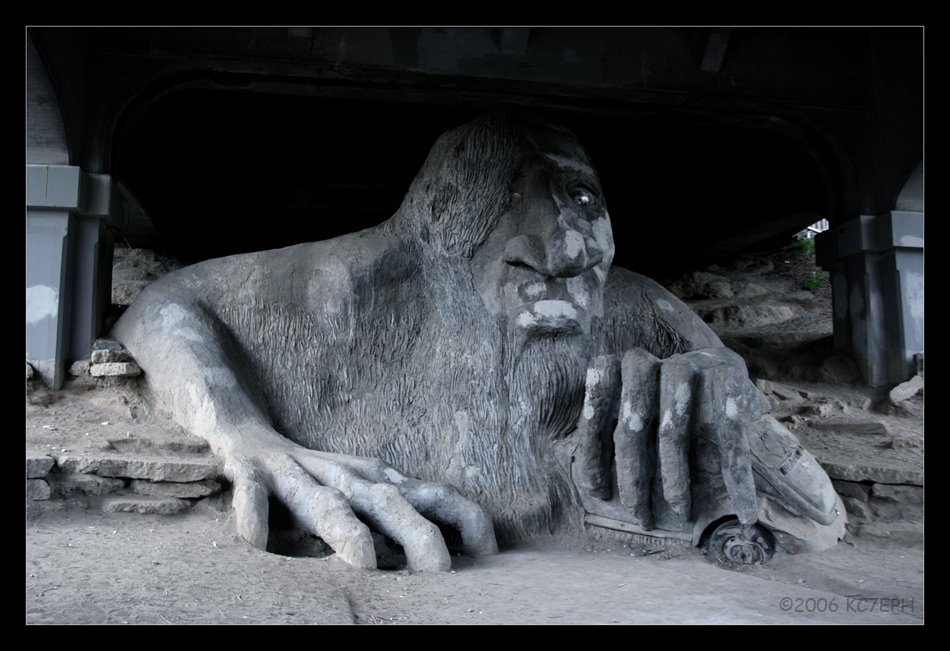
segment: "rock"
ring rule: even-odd
[[[131,361],[130,355],[124,351],[116,351],[103,349],[99,350],[94,349],[92,351],[90,360],[93,365]]]
[[[890,436],[890,432],[884,422],[880,421],[844,422],[832,421],[812,422],[811,427],[816,430],[865,435],[883,435]]]
[[[825,382],[832,384],[852,384],[861,380],[861,375],[860,371],[854,362],[850,358],[840,355],[834,355],[823,360],[820,364],[818,370],[818,381]]]
[[[849,463],[825,461],[819,458],[819,462],[830,478],[855,482],[869,481],[890,484],[904,484],[923,485],[923,475],[922,470],[880,466],[875,466],[854,462]]]
[[[52,494],[48,483],[43,479],[27,479],[27,500],[48,500]]]
[[[122,353],[126,352],[124,346],[120,343],[114,340],[108,339],[96,339],[92,346],[92,351],[110,351],[116,353]]]
[[[740,257],[735,260],[732,266],[737,271],[742,272],[763,274],[774,271],[774,264],[769,260],[763,258],[745,257]]]
[[[699,311],[700,315],[706,323],[730,327],[745,326],[759,326],[780,323],[792,319],[797,315],[789,305],[769,303],[732,305]]]
[[[138,295],[145,287],[156,279],[182,266],[181,262],[176,259],[164,256],[147,249],[130,249],[120,245],[115,247],[113,263],[112,303],[118,305],[130,305]]]
[[[801,402],[805,396],[804,392],[784,384],[773,381],[771,383],[771,393],[775,395],[784,401]]]
[[[90,373],[90,362],[87,360],[80,360],[71,364],[68,370],[69,375],[76,377],[81,377]]]
[[[801,412],[803,415],[816,416],[821,417],[829,415],[833,410],[833,405],[829,403],[822,404],[812,404],[806,405],[801,408]]]
[[[755,386],[767,396],[771,394],[773,390],[773,384],[771,381],[763,379],[756,379],[754,382]]]
[[[219,492],[222,488],[221,484],[214,480],[209,479],[199,482],[180,483],[176,482],[154,482],[142,480],[132,480],[131,489],[136,493],[143,495],[182,498],[202,498]]]
[[[90,366],[90,374],[95,377],[103,377],[107,376],[118,377],[133,377],[141,374],[141,368],[134,362],[118,362],[114,363],[95,364]]]
[[[171,497],[157,497],[138,496],[134,497],[119,497],[109,498],[104,501],[102,507],[105,512],[131,512],[143,514],[172,515],[189,508],[190,504],[183,500]]]
[[[33,479],[46,477],[55,463],[54,459],[47,455],[39,453],[32,453],[28,452],[26,460],[26,470],[28,479]]]
[[[847,496],[842,496],[841,498],[849,516],[849,520],[852,518],[866,520],[873,518],[873,513],[867,502]]]
[[[57,493],[63,496],[88,495],[103,495],[115,492],[125,488],[125,482],[121,479],[102,477],[93,474],[79,473],[59,474],[54,483]]]
[[[26,380],[29,381],[34,377],[34,370],[32,366],[28,363],[26,365]]]
[[[189,455],[206,453],[210,451],[210,447],[206,441],[195,436],[185,435],[181,437],[166,438],[132,437],[124,436],[106,437],[107,445],[103,450],[108,451],[126,453],[135,453],[137,457],[142,454],[146,456],[161,456],[165,453],[179,453],[183,455]]]
[[[906,449],[923,448],[923,442],[922,438],[902,436],[896,436],[884,443],[880,446],[887,449]]]
[[[702,289],[703,295],[707,298],[731,298],[735,296],[734,291],[730,282],[724,279],[708,282]]]
[[[216,463],[210,460],[192,460],[170,457],[138,457],[132,458],[106,453],[102,453],[95,456],[64,454],[55,456],[58,465],[63,472],[78,473],[89,473],[109,477],[126,477],[136,479],[146,479],[158,481],[192,482],[221,476],[220,470]]]
[[[924,386],[923,378],[919,375],[916,375],[909,380],[894,387],[888,394],[890,402],[894,404],[907,400],[915,396]]]
[[[785,415],[778,418],[779,422],[783,423],[788,429],[792,431],[796,431],[801,425],[803,421],[802,417],[798,415],[791,414],[789,415]]]
[[[911,504],[923,504],[923,487],[914,485],[894,485],[888,484],[876,483],[872,485],[871,492],[872,496],[879,499]]]
[[[871,491],[871,485],[847,481],[837,480],[833,480],[832,483],[836,491],[840,496],[854,499],[859,501],[866,502],[869,498]]]
[[[890,543],[899,542],[921,542],[923,539],[923,531],[922,522],[868,522],[862,523],[859,529],[859,536],[873,536],[888,539]]]
[[[920,504],[912,504],[900,503],[889,500],[876,499],[872,498],[868,503],[876,519],[890,521],[916,521],[921,519],[922,515],[922,509]]]

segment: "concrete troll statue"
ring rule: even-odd
[[[715,556],[737,562],[765,562],[776,547],[792,550],[828,548],[844,533],[845,510],[821,467],[789,431],[768,414],[769,402],[750,382],[744,363],[685,305],[653,281],[611,264],[614,252],[611,224],[597,174],[572,132],[539,118],[499,112],[485,115],[439,137],[395,215],[377,227],[325,241],[210,260],[171,273],[148,287],[112,330],[142,367],[156,400],[187,430],[207,440],[233,486],[233,516],[238,534],[260,549],[267,545],[269,499],[283,503],[300,526],[319,537],[350,565],[376,568],[372,529],[402,545],[410,570],[446,570],[452,561],[440,526],[456,530],[466,554],[492,554],[503,544],[550,532],[580,533],[592,525],[707,544]]]

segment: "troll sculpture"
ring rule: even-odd
[[[183,427],[208,441],[232,483],[236,531],[261,549],[267,543],[269,498],[283,502],[303,528],[322,538],[343,560],[360,567],[377,566],[371,528],[400,543],[412,570],[448,569],[451,557],[437,522],[458,530],[465,552],[491,554],[503,543],[550,531],[581,531],[590,514],[641,532],[691,532],[727,517],[730,526],[716,534],[720,550],[734,560],[764,560],[762,522],[781,541],[828,547],[843,533],[844,511],[825,473],[791,433],[768,414],[768,402],[749,380],[744,363],[686,306],[652,280],[611,265],[614,249],[610,220],[596,172],[572,132],[539,118],[495,112],[446,133],[437,141],[396,214],[377,227],[325,241],[210,260],[176,271],[149,286],[112,331],[140,363],[157,400]]]

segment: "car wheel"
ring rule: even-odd
[[[747,526],[742,524],[736,519],[731,519],[717,526],[710,535],[707,546],[707,552],[710,558],[720,562],[751,565],[767,563],[773,556],[775,547],[770,533],[761,526],[757,524]]]

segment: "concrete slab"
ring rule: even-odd
[[[108,477],[121,477],[159,481],[190,482],[216,478],[222,475],[219,465],[212,460],[149,456],[144,455],[130,456],[105,452],[99,453],[75,454],[68,452],[54,455],[57,463],[62,472],[95,474]]]
[[[42,479],[28,479],[26,492],[27,500],[40,501],[49,499],[51,495],[51,491],[48,483]]]
[[[174,482],[156,482],[141,480],[133,480],[130,487],[137,494],[164,497],[187,498],[199,498],[208,496],[219,492],[222,488],[221,484],[215,480],[207,479],[199,482],[178,483]]]
[[[42,478],[47,476],[49,472],[55,463],[54,459],[44,453],[28,450],[26,461],[26,475],[28,479]]]
[[[102,505],[103,511],[111,513],[132,513],[162,515],[173,515],[188,509],[191,505],[186,501],[171,497],[129,496],[107,498]]]
[[[59,473],[53,482],[56,492],[63,497],[82,495],[104,495],[125,489],[125,481],[116,478],[102,477],[93,474],[77,473]]]

